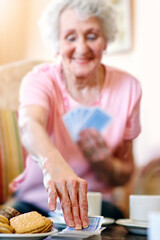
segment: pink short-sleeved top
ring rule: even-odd
[[[88,190],[93,191],[101,191],[105,197],[109,197],[112,189],[108,184],[98,180],[96,176],[80,151],[77,145],[71,139],[64,125],[62,117],[68,111],[81,105],[80,103],[74,100],[69,94],[62,79],[61,68],[61,64],[47,64],[49,63],[38,66],[24,77],[20,91],[20,108],[32,104],[36,104],[45,108],[48,113],[48,118],[47,131],[54,144],[58,149],[64,158],[76,173],[80,177],[87,180],[88,184]],[[118,69],[104,65],[106,72],[106,77],[103,89],[99,95],[95,97],[91,106],[99,107],[111,116],[111,121],[107,128],[102,133],[103,136],[107,143],[111,152],[124,140],[130,140],[136,138],[139,134],[141,129],[139,113],[141,96],[141,87],[138,81],[131,75]],[[48,198],[47,193],[43,185],[43,178],[41,170],[37,164],[32,159],[29,154],[27,161],[27,166],[22,178],[18,193],[20,199],[35,204],[44,209],[48,209]]]

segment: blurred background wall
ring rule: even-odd
[[[160,32],[159,28],[160,16],[159,12],[160,8],[160,0],[127,0],[131,2],[131,18],[132,46],[129,50],[106,55],[103,60],[107,64],[116,66],[129,72],[138,78],[141,83],[143,91],[143,95],[141,107],[141,114],[142,132],[135,142],[134,150],[136,163],[140,166],[145,164],[153,158],[160,155],[160,106],[159,108],[160,100]],[[3,64],[23,59],[51,59],[52,55],[50,51],[44,47],[39,32],[37,24],[41,11],[45,5],[50,1],[48,0],[0,0],[0,64]]]

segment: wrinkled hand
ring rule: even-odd
[[[44,184],[48,192],[48,199],[49,209],[53,212],[56,208],[56,203],[57,197],[59,197],[61,204],[64,216],[65,221],[67,225],[76,229],[79,229],[88,227],[88,213],[87,190],[87,182],[76,175],[70,167],[63,159],[61,156],[58,156],[58,161],[54,160],[55,161],[47,160],[44,164],[43,168],[44,180]]]
[[[85,156],[91,164],[93,163],[105,161],[109,155],[109,152],[106,143],[100,133],[95,129],[85,129],[80,133],[78,142],[77,142],[80,148]]]
[[[117,186],[126,184],[129,180],[134,170],[134,160],[132,152],[132,140],[124,141],[119,145],[115,151],[111,153],[108,148],[107,144],[99,132],[95,129],[84,129],[80,134],[78,144],[81,150],[86,158],[86,161],[88,161],[94,172],[100,180],[102,180],[104,183],[109,184],[112,186]]]
[[[84,129],[80,134],[78,142],[77,142],[86,159],[86,161],[88,161],[92,169],[97,176],[97,178],[107,184],[108,184],[109,180],[109,177],[112,171],[113,165],[113,163],[111,159],[111,156],[106,143],[102,136],[100,134],[96,129]]]

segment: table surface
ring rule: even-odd
[[[129,240],[147,240],[147,236],[134,234],[129,233],[124,227],[115,225],[110,225],[112,226],[107,226],[107,228],[102,232],[101,237],[100,239],[103,240],[126,240],[124,239]]]
[[[108,225],[105,230],[103,230],[101,234],[102,235],[92,236],[86,239],[87,240],[147,240],[147,236],[141,235],[132,234],[127,231],[123,226],[113,225]],[[60,240],[60,238],[57,238],[53,236],[45,239],[46,240],[55,240],[59,239]],[[64,240],[66,239],[68,240],[68,238],[63,238]],[[72,238],[73,240],[75,239],[73,238]],[[78,240],[80,240],[79,237]],[[84,240],[83,238],[82,240]]]

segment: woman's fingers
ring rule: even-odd
[[[79,178],[77,179],[68,180],[65,185],[65,187],[62,192],[61,199],[62,207],[64,215],[66,222],[66,224],[70,215],[71,213],[72,215],[72,216],[74,227],[76,230],[80,229],[88,227],[88,211],[87,192],[87,183],[86,181]],[[70,226],[71,225],[67,224],[68,225]]]
[[[83,227],[87,227],[88,225],[88,214],[87,191],[87,182],[84,180],[80,178],[65,164],[64,163],[63,174],[57,174],[58,171],[54,172],[53,171],[50,173],[51,166],[46,169],[46,168],[43,170],[44,178],[43,182],[45,187],[48,192],[48,201],[49,209],[53,212],[56,208],[57,197],[59,197],[64,216],[65,221],[67,225],[71,227],[75,227],[75,229],[80,229]]]
[[[47,185],[48,197],[48,202],[49,208],[52,212],[53,211],[57,208],[56,207],[57,196],[59,196],[61,203],[64,216],[65,221],[68,226],[73,227],[75,226],[72,214],[72,208],[71,203],[66,186],[66,184],[64,180],[60,181],[56,183],[54,181],[50,180]]]
[[[80,229],[88,227],[88,212],[87,191],[87,182],[84,180],[80,178],[75,178],[77,179],[67,180],[69,181],[62,180],[55,183],[54,182],[50,180],[47,185],[49,210],[53,211],[56,209],[56,205],[57,195],[60,199],[62,208],[64,216],[65,221],[68,226],[73,227],[76,229]]]
[[[58,194],[57,196],[57,194],[56,187],[54,182],[50,180],[48,183],[47,189],[48,195],[48,205],[50,210],[53,211],[56,209],[56,203]]]
[[[79,199],[78,192],[79,194],[79,182],[76,180],[74,179],[72,180],[67,183],[67,187],[68,189],[71,202],[72,207],[72,211],[75,227],[75,229],[81,229],[82,227],[82,223],[80,217]]]
[[[75,227],[75,225],[72,213],[72,206],[68,191],[66,184],[66,181],[64,180],[62,180],[57,183],[57,188],[59,195],[59,197],[60,199],[63,212],[65,221],[67,225],[71,227]]]
[[[80,181],[79,186],[79,201],[80,211],[80,215],[82,223],[83,228],[87,228],[89,223],[88,220],[88,208],[87,193],[87,182],[85,180],[81,180],[83,181]]]

